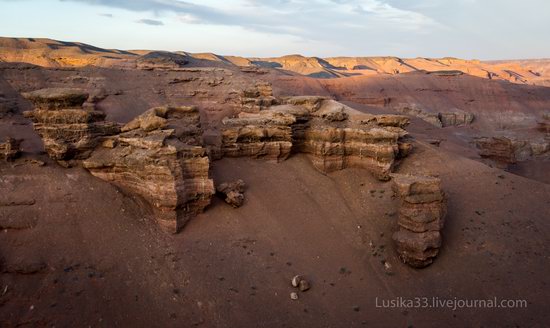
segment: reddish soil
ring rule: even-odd
[[[235,67],[222,72],[148,71],[103,67],[44,68],[25,64],[0,63],[0,93],[17,103],[16,113],[0,118],[0,139],[9,136],[22,139],[23,156],[12,163],[0,162],[0,327],[28,326],[160,327],[353,327],[366,326],[461,327],[468,326],[543,327],[550,318],[545,301],[548,297],[550,240],[550,162],[534,158],[503,170],[483,162],[470,142],[476,134],[501,132],[500,122],[514,122],[518,129],[508,129],[518,136],[532,136],[533,123],[550,104],[550,89],[466,76],[443,77],[418,73],[331,79],[315,79],[268,68],[264,74],[246,73]],[[78,87],[90,90],[103,89],[106,97],[97,104],[110,121],[126,122],[151,107],[164,104],[199,105],[206,125],[214,128],[222,117],[234,114],[226,95],[261,80],[271,81],[277,96],[315,94],[331,96],[359,110],[374,113],[395,113],[393,107],[360,99],[391,98],[393,102],[415,102],[435,111],[457,106],[477,115],[471,126],[437,128],[414,116],[408,129],[414,139],[414,151],[397,167],[396,172],[439,175],[449,200],[442,250],[432,265],[418,271],[399,262],[391,237],[396,228],[397,200],[392,196],[391,183],[380,182],[361,169],[348,169],[326,175],[317,172],[305,155],[295,155],[280,164],[244,158],[213,161],[211,173],[216,183],[243,178],[247,185],[245,204],[236,210],[216,197],[204,213],[190,221],[180,234],[168,235],[155,224],[150,207],[141,199],[124,193],[80,168],[63,168],[48,158],[30,122],[20,115],[32,107],[19,93],[46,87]],[[378,308],[377,303],[397,298],[434,297],[441,299],[526,299],[528,307],[508,309],[470,308]],[[302,274],[311,282],[311,289],[290,300],[292,276]],[[186,82],[170,83],[193,74],[203,79]],[[197,90],[208,92],[204,99],[190,94]],[[382,260],[392,265],[389,271],[385,269]],[[429,143],[440,139],[439,147]],[[32,160],[45,161],[42,167]]]

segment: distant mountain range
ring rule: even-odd
[[[490,61],[468,60],[449,57],[441,58],[420,58],[376,57],[336,57],[324,58],[295,55],[266,58],[248,58],[236,56],[225,56],[209,53],[190,53],[181,51],[171,53],[187,57],[187,62],[197,62],[209,61],[208,66],[225,66],[232,65],[283,70],[314,78],[340,78],[360,75],[367,76],[388,74],[392,75],[417,71],[423,71],[441,75],[454,75],[467,74],[488,79],[505,80],[514,83],[550,86],[550,59],[514,60]],[[48,39],[18,38],[0,38],[0,61],[11,62],[23,62],[46,67],[80,67],[90,65],[102,67],[135,67],[141,57],[155,51],[149,50],[122,50],[104,49],[77,42],[67,42]]]

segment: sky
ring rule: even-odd
[[[0,37],[42,37],[65,41],[78,41],[105,48],[130,50],[138,49],[199,52],[211,52],[222,55],[236,55],[250,57],[265,57],[298,54],[323,57],[346,56],[453,57],[488,60],[495,59],[550,58],[550,0],[184,0],[0,0]]]

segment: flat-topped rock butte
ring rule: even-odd
[[[449,326],[537,326],[549,319],[546,309],[550,224],[550,81],[546,60],[484,61],[449,58],[345,57],[323,58],[294,55],[270,58],[251,58],[182,52],[110,50],[80,43],[28,38],[0,38],[0,319],[0,326],[121,326],[290,327],[431,326],[440,321]],[[446,308],[400,309],[380,308],[378,301],[420,296],[453,299],[522,299],[528,304],[524,308],[456,311]],[[307,288],[290,281],[298,276]]]

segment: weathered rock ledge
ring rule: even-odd
[[[91,109],[84,109],[82,106],[88,97],[88,93],[77,89],[70,89],[56,88],[54,89],[44,89],[22,94],[35,105],[35,110],[23,112],[25,116],[33,121],[34,128],[43,140],[46,151],[51,158],[58,161],[61,165],[70,166],[73,160],[81,160],[87,158],[93,150],[101,141],[104,136],[114,135],[119,132],[118,124],[104,121],[105,113]]]
[[[152,108],[123,126],[104,121],[105,115],[101,112],[81,107],[88,97],[83,91],[55,89],[47,89],[25,94],[37,107],[25,115],[33,120],[35,128],[44,141],[48,154],[62,164],[71,163],[80,164],[95,176],[111,183],[132,194],[137,194],[151,204],[160,225],[170,232],[178,232],[188,220],[205,209],[215,193],[214,184],[209,175],[210,160],[204,145],[199,110],[195,107],[160,107]],[[253,104],[259,108],[222,120],[217,144],[209,144],[209,154],[234,157],[245,156],[278,161],[284,160],[294,153],[307,153],[314,167],[325,173],[350,167],[364,168],[381,180],[388,180],[395,164],[411,150],[412,145],[406,141],[407,132],[403,129],[409,122],[407,117],[399,115],[373,115],[360,112],[336,101],[320,97],[296,97],[271,99],[271,91],[258,84],[259,90],[242,93],[260,101]],[[401,200],[399,225],[401,229],[394,235],[402,260],[416,267],[428,265],[437,254],[441,240],[439,232],[443,224],[445,201],[438,179],[393,175],[396,188]],[[233,184],[220,185],[218,192],[224,194],[227,202],[236,207],[243,204],[244,183],[238,181]]]
[[[550,156],[550,137],[546,136],[542,138],[527,140],[521,140],[517,138],[504,136],[493,136],[491,137],[479,137],[474,139],[474,142],[479,151],[479,155],[483,158],[491,159],[500,164],[513,164],[519,162],[524,161],[536,156]]]
[[[189,219],[201,212],[210,204],[211,196],[215,193],[213,182],[209,177],[209,159],[202,145],[199,115],[197,107],[157,107],[149,110],[121,128],[123,132],[104,141],[103,146],[96,149],[89,158],[83,162],[83,166],[90,171],[92,175],[112,183],[129,192],[138,194],[148,201],[155,208],[157,220],[162,227],[171,232],[178,232]]]
[[[313,164],[319,170],[326,173],[350,167],[366,168],[381,180],[389,180],[389,174],[397,160],[406,155],[411,148],[411,144],[404,141],[407,132],[403,129],[410,121],[403,115],[372,115],[360,112],[336,101],[320,97],[292,97],[279,100],[280,105],[271,106],[256,113],[240,113],[236,118],[226,118],[222,121],[221,134],[221,152],[223,156],[237,157],[245,156],[278,161],[286,159],[292,152],[309,154]]]
[[[26,98],[33,102],[35,109],[24,114],[34,122],[34,128],[41,137],[49,156],[64,166],[81,165],[97,177],[110,182],[124,190],[141,196],[154,207],[156,217],[161,226],[171,232],[177,232],[190,218],[203,210],[209,204],[214,191],[213,181],[209,177],[209,159],[203,146],[199,112],[196,107],[159,107],[150,109],[121,128],[115,123],[104,121],[105,114],[99,111],[82,107],[89,95],[84,91],[72,89],[43,89],[25,94]]]

